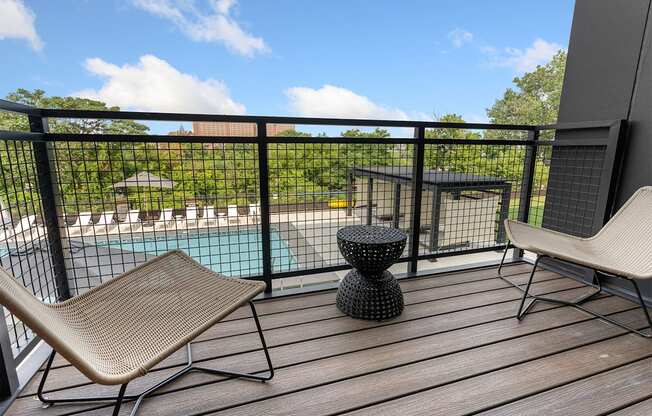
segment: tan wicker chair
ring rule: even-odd
[[[38,389],[38,398],[46,404],[115,400],[114,415],[118,414],[122,401],[137,400],[131,414],[135,414],[142,400],[149,394],[190,371],[198,371],[227,376],[242,377],[262,381],[272,379],[274,371],[254,305],[251,300],[265,289],[265,283],[224,277],[204,267],[180,251],[172,251],[149,261],[81,295],[57,304],[46,304],[38,300],[7,272],[0,268],[0,302],[53,348]],[[247,302],[250,306],[269,369],[268,375],[238,373],[195,367],[192,363],[190,341]],[[118,396],[106,398],[48,399],[45,395],[44,386],[56,353],[60,354],[93,382],[106,385],[121,385]],[[125,396],[125,390],[130,381],[145,374],[158,363],[183,346],[187,346],[188,362],[183,369],[139,395]]]
[[[601,276],[617,277],[631,282],[647,319],[649,329],[652,329],[652,319],[641,294],[637,280],[652,279],[652,187],[643,187],[636,192],[598,233],[591,237],[583,238],[532,226],[518,221],[506,220],[505,227],[510,243],[505,250],[499,270],[499,275],[508,249],[512,246],[535,253],[537,257],[524,292],[517,314],[519,320],[523,319],[535,302],[541,300],[574,307],[646,338],[652,338],[652,333],[641,331],[584,308],[581,304],[603,292]],[[542,258],[553,258],[589,268],[594,271],[594,283],[596,291],[572,302],[563,301],[541,296],[530,295],[529,291],[536,268]],[[525,307],[527,297],[533,298],[531,302]],[[504,279],[505,281],[522,290],[520,287]]]

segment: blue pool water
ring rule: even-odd
[[[144,252],[155,255],[159,255],[171,250],[180,249],[202,264],[217,272],[230,276],[262,275],[262,245],[260,232],[255,230],[241,230],[236,232],[201,231],[148,237],[117,240],[110,240],[106,242],[97,242],[98,246],[113,248],[134,252]],[[298,263],[287,243],[282,238],[278,231],[272,230],[271,240],[273,264],[273,271],[280,272],[298,269]]]

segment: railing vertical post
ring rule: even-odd
[[[33,141],[33,149],[36,169],[44,223],[47,231],[47,239],[54,272],[58,299],[60,301],[71,297],[64,257],[64,253],[59,221],[61,206],[57,204],[56,187],[56,172],[54,168],[47,142],[41,141]],[[36,116],[29,116],[28,118],[31,132],[48,133],[47,119]]]
[[[425,127],[415,127],[415,140],[412,171],[412,207],[413,205],[411,224],[410,252],[409,273],[416,273],[418,269],[419,241],[421,224],[421,213],[422,197],[423,179],[424,165],[425,143]]]
[[[3,414],[6,409],[11,402],[15,393],[18,390],[19,384],[16,368],[16,361],[13,355],[12,347],[8,329],[4,315],[0,321],[0,414]]]
[[[506,231],[504,222],[509,216],[509,212],[511,196],[511,190],[512,188],[511,183],[507,182],[505,185],[501,186],[501,198],[499,216],[499,223],[497,229],[497,236],[496,241],[500,244],[506,243]]]
[[[366,225],[371,225],[372,223],[373,209],[373,183],[374,179],[371,177],[368,178],[367,187],[367,198],[366,221]]]
[[[400,226],[400,218],[401,212],[400,214],[401,200],[401,183],[396,183],[394,187],[394,195],[393,200],[394,204],[393,209],[393,227],[398,229]]]
[[[267,286],[265,290],[269,294],[272,290],[272,264],[271,241],[271,228],[270,224],[271,216],[269,190],[269,175],[268,154],[267,131],[267,126],[265,122],[257,122],[257,138],[259,173],[260,183],[259,183],[261,215],[262,266],[262,270],[263,278]]]
[[[430,229],[429,248],[430,252],[435,252],[439,250],[439,240],[440,218],[441,191],[438,186],[431,186],[429,190],[432,194],[432,213]]]
[[[523,180],[519,200],[518,220],[524,222],[528,223],[535,174],[536,158],[538,147],[537,143],[539,139],[540,131],[537,129],[528,131],[528,141],[533,142],[527,145],[524,159]],[[521,258],[523,255],[523,249],[515,249],[514,258]]]
[[[346,214],[348,216],[352,216],[353,212],[353,186],[354,180],[353,171],[350,167],[347,171],[347,186],[346,190],[347,192],[346,197],[347,201]]]

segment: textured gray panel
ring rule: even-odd
[[[579,236],[591,236],[594,232],[593,225],[597,209],[602,171],[605,167],[604,165],[606,146],[564,146],[553,149],[550,165],[550,175],[547,189],[543,220],[543,227]]]

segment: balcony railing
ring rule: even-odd
[[[271,296],[277,279],[328,273],[348,268],[338,251],[335,234],[340,227],[351,224],[373,224],[404,229],[410,241],[401,259],[407,277],[417,275],[426,260],[505,249],[506,241],[502,220],[510,218],[561,229],[572,227],[577,234],[585,233],[609,214],[622,123],[617,121],[550,126],[311,118],[269,117],[39,109],[0,100],[0,109],[27,116],[31,132],[0,131],[0,217],[5,227],[0,233],[0,263],[43,300],[50,303],[77,295],[165,251],[179,247],[205,265],[225,275],[264,280]],[[112,134],[101,129],[84,133],[49,132],[47,119],[234,122],[255,124],[255,136],[233,137]],[[270,137],[266,132],[268,123],[308,126],[387,127],[405,137]],[[33,335],[13,315],[6,313],[0,331],[7,331],[16,362],[21,361],[33,343]],[[565,130],[586,130],[586,141],[553,140]]]

